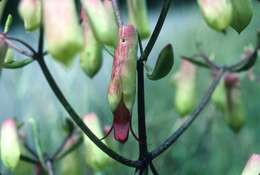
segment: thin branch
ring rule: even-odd
[[[36,164],[40,163],[36,160],[24,155],[21,155],[20,158],[20,160],[28,163],[35,164]]]
[[[226,71],[227,70],[221,69],[218,73],[218,74],[213,81],[210,86],[207,92],[197,107],[180,127],[176,132],[175,132],[159,146],[154,150],[152,151],[150,155],[152,159],[156,158],[158,156],[169,148],[172,144],[176,142],[181,135],[186,131],[193,122],[199,115],[207,105],[212,95],[220,80]]]
[[[38,157],[35,150],[32,149],[30,145],[25,142],[23,144],[26,150],[35,158],[37,158]]]
[[[141,54],[141,59],[146,62],[150,54],[159,35],[165,20],[171,4],[172,0],[164,0],[163,3],[159,18],[154,29],[150,39],[149,40],[147,45],[142,55]]]
[[[73,134],[73,130],[71,133],[70,131],[66,137],[65,137],[60,145],[55,152],[51,157],[52,160],[56,159],[57,156],[61,153],[64,148],[64,147]]]
[[[37,53],[35,49],[30,45],[24,41],[20,39],[14,37],[6,36],[5,37],[6,39],[11,41],[15,41],[23,45],[28,49],[34,54],[36,54]]]
[[[151,170],[153,174],[154,175],[159,175],[159,174],[156,169],[153,163],[151,161],[150,166]]]
[[[48,175],[54,175],[53,162],[49,160],[48,159],[46,163]]]

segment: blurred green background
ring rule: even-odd
[[[181,54],[189,56],[197,52],[196,44],[201,42],[203,50],[210,54],[214,54],[216,62],[223,64],[235,63],[239,60],[245,46],[255,45],[256,37],[256,29],[260,29],[260,3],[254,0],[254,16],[249,26],[240,35],[230,28],[226,34],[218,33],[207,27],[200,14],[198,7],[195,3],[188,3],[173,4],[159,39],[149,59],[149,64],[153,65],[160,50],[168,43],[172,43],[175,51],[175,65],[170,75],[159,81],[153,81],[145,80],[147,123],[149,150],[153,149],[172,133],[178,125],[179,118],[174,109],[174,102],[175,90],[171,83],[171,75],[175,74],[178,69]],[[208,174],[217,175],[221,174],[230,175],[240,174],[247,160],[252,153],[260,153],[260,107],[260,90],[260,82],[247,80],[246,76],[242,75],[241,91],[246,111],[247,123],[239,134],[234,134],[227,126],[221,113],[217,111],[211,103],[174,146],[159,157],[154,162],[160,174],[184,175],[188,174],[197,175]],[[10,117],[14,117],[19,121],[25,122],[24,127],[30,137],[27,123],[28,116],[36,118],[39,126],[41,142],[44,152],[52,154],[65,136],[62,127],[67,114],[48,86],[37,64],[34,63],[20,70],[3,70],[0,80],[0,120]],[[112,58],[104,52],[104,60],[102,69],[94,79],[88,78],[80,68],[78,58],[71,69],[65,69],[47,56],[46,60],[54,76],[65,95],[79,114],[83,116],[90,112],[96,112],[104,125],[110,125],[112,121],[112,114],[109,109],[106,94],[111,72]],[[23,39],[36,47],[38,32],[28,33],[23,30],[20,19],[16,16],[15,24],[11,29],[10,35]],[[197,76],[197,103],[199,101],[207,89],[211,81],[210,71],[199,68]],[[129,141],[123,145],[114,144],[114,148],[121,154],[133,159],[138,158],[138,145],[131,135]],[[108,174],[117,174],[121,175],[134,174],[134,170],[113,161],[113,166],[109,166],[103,173]],[[151,30],[154,26],[159,12],[158,3],[149,10]],[[84,162],[84,154],[79,154],[78,162],[87,174],[96,174],[88,169]],[[8,11],[12,12],[16,5],[15,1],[9,1]],[[137,131],[137,115],[134,111],[133,120],[134,131]],[[254,69],[256,76],[260,76],[259,62]],[[55,164],[57,173],[61,167],[62,162]],[[7,173],[1,168],[2,174]],[[79,148],[84,152],[84,147]],[[28,138],[30,144],[32,139]],[[17,54],[17,58],[22,56]]]

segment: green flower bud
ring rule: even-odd
[[[84,136],[84,141],[85,149],[86,161],[87,165],[95,171],[100,171],[104,169],[110,163],[111,159],[94,144],[85,134]],[[99,138],[103,137],[103,133],[101,128],[99,119],[98,118],[95,113],[91,113],[84,116],[83,120],[84,122],[97,137]],[[104,144],[107,144],[105,143],[107,142],[103,141]]]
[[[148,38],[150,35],[149,22],[147,8],[146,4],[146,0],[128,0],[127,3],[128,3],[129,19],[131,24],[133,24],[136,28],[139,34],[142,39]]]
[[[108,100],[111,110],[114,115],[114,119],[112,127],[114,130],[115,139],[122,143],[123,143],[127,140],[130,126],[132,109],[135,101],[136,91],[136,73],[137,51],[137,46],[138,40],[137,33],[135,29],[132,25],[128,25],[124,26],[121,26],[119,30],[119,40],[117,48],[115,50],[115,55],[113,63],[111,80],[109,85],[108,94]]]
[[[83,6],[89,18],[90,24],[96,37],[102,44],[111,46],[115,47],[117,43],[118,38],[117,36],[118,30],[118,26],[114,16],[111,12],[111,8],[109,8],[108,3],[110,2],[106,2],[107,5],[105,6],[101,0],[81,0]]]
[[[252,4],[251,0],[230,0],[232,1],[233,9],[233,16],[231,26],[239,33],[243,31],[250,22],[252,18],[253,14]]]
[[[227,104],[225,114],[225,119],[230,128],[235,132],[238,133],[242,127],[245,123],[245,111],[244,106],[241,99],[241,95],[239,87],[239,79],[237,75],[235,74],[227,74],[225,77],[225,83],[227,99]]]
[[[1,159],[5,167],[12,170],[18,165],[20,158],[20,152],[18,136],[16,125],[15,121],[12,119],[7,119],[2,123],[1,128],[1,143],[0,141],[1,147]]]
[[[77,17],[75,5],[73,0],[45,0],[41,2],[43,3],[43,8],[44,24],[47,40],[48,48],[48,52],[58,61],[66,66],[70,65],[72,61],[74,56],[82,49],[83,43],[82,32]]]
[[[232,7],[231,0],[198,0],[198,3],[202,12],[204,18],[206,22],[209,26],[215,30],[220,31],[222,31],[226,29],[230,26],[232,18]]]
[[[100,69],[102,64],[102,46],[96,39],[89,25],[87,17],[84,10],[81,11],[81,16],[84,34],[84,47],[80,54],[80,63],[81,67],[88,76],[91,77],[91,78],[95,76]]]
[[[27,31],[33,31],[40,27],[41,21],[41,1],[39,0],[21,0],[18,7],[19,13],[24,22],[24,26]]]
[[[176,111],[181,115],[179,116],[184,117],[192,111],[195,106],[195,102],[196,92],[195,93],[196,85],[196,71],[195,66],[191,63],[185,60],[182,60],[181,62],[181,66],[179,71],[177,74],[175,86],[176,86],[175,101],[175,105]]]
[[[260,172],[260,155],[256,154],[253,154],[248,161],[241,175],[258,175]]]
[[[1,74],[1,65],[4,63],[6,55],[8,48],[8,46],[6,42],[5,43],[5,39],[3,35],[0,35],[0,76]]]

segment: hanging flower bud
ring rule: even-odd
[[[241,175],[259,175],[260,171],[260,155],[256,154],[253,154],[248,161]]]
[[[41,21],[41,1],[39,0],[21,0],[19,4],[19,13],[22,18],[24,22],[24,26],[26,30],[31,31],[33,31],[40,27]]]
[[[1,147],[1,159],[5,167],[12,170],[16,167],[19,162],[20,156],[20,152],[18,136],[17,132],[16,125],[15,121],[12,119],[7,119],[2,123],[1,128],[1,143],[0,141]]]
[[[81,0],[83,6],[89,18],[90,24],[96,37],[102,44],[107,45],[114,47],[116,46],[117,42],[117,40],[118,26],[116,21],[114,15],[111,14],[111,7],[110,9],[108,5],[106,8],[104,3],[100,0]],[[108,3],[110,2],[106,2],[106,4]]]
[[[235,74],[234,74],[231,73],[226,75],[224,81],[225,81],[225,85],[227,98],[227,105],[225,113],[225,119],[227,123],[234,132],[239,132],[245,122],[245,114],[244,107],[242,102],[241,97],[239,86],[239,81],[240,83],[239,77]]]
[[[226,108],[227,104],[226,94],[226,90],[224,82],[224,80],[220,80],[220,81],[217,87],[212,95],[212,100],[215,106],[219,111],[224,112]],[[213,77],[215,77],[218,72],[214,71],[213,72]]]
[[[218,31],[222,31],[226,29],[230,26],[232,18],[232,7],[231,0],[198,0],[198,3],[199,5],[205,20],[210,27]]]
[[[44,24],[47,40],[48,48],[48,52],[58,61],[63,64],[67,66],[72,62],[73,58],[81,49],[83,44],[83,40],[81,35],[82,33],[79,23],[79,21],[77,18],[75,5],[73,0],[42,0],[43,6]]]
[[[110,107],[114,115],[114,119],[113,123],[112,128],[114,128],[114,135],[116,140],[123,143],[127,140],[130,126],[132,110],[135,99],[136,93],[136,72],[137,50],[137,45],[138,41],[137,34],[135,28],[131,25],[127,25],[125,26],[121,26],[119,30],[119,42],[117,47],[115,51],[115,55],[113,63],[111,80],[109,86],[108,95],[108,99]]]
[[[181,115],[179,116],[184,117],[192,111],[195,105],[195,101],[196,91],[195,93],[196,85],[196,71],[195,66],[191,63],[185,60],[181,60],[181,66],[179,71],[176,76],[176,80],[175,84],[176,88],[175,99],[175,105],[176,111]]]
[[[111,160],[108,156],[99,149],[85,134],[84,138],[85,152],[86,157],[86,161],[87,165],[95,171],[100,171],[108,165]],[[91,113],[84,116],[83,120],[84,122],[95,135],[100,138],[104,135],[103,134],[98,117],[93,113]],[[105,143],[107,142],[103,141],[104,144],[107,144]]]
[[[92,78],[92,76],[93,78],[100,69],[102,64],[102,46],[96,39],[89,25],[87,15],[86,17],[85,11],[81,10],[81,17],[83,29],[84,37],[84,47],[80,54],[80,63],[81,67],[88,76]]]
[[[129,0],[127,1],[128,5],[129,17],[130,23],[134,25],[136,28],[141,38],[144,39],[148,37],[149,37],[150,33],[149,24],[148,14],[147,11],[146,0]]]
[[[250,22],[252,18],[253,14],[252,4],[251,0],[230,0],[232,1],[233,9],[233,16],[231,26],[239,33],[243,31]]]

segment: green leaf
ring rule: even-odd
[[[165,46],[160,53],[155,66],[154,70],[150,73],[148,71],[147,76],[150,80],[158,80],[166,76],[171,70],[173,66],[174,62],[174,55],[173,48],[171,44],[169,44]]]
[[[13,61],[15,60],[7,62],[0,65],[0,68],[9,69],[17,69],[22,68],[26,66],[34,61],[34,60],[29,58],[27,59],[19,60]]]
[[[6,20],[4,28],[4,33],[7,33],[9,30],[12,23],[13,19],[11,14],[9,14]]]

